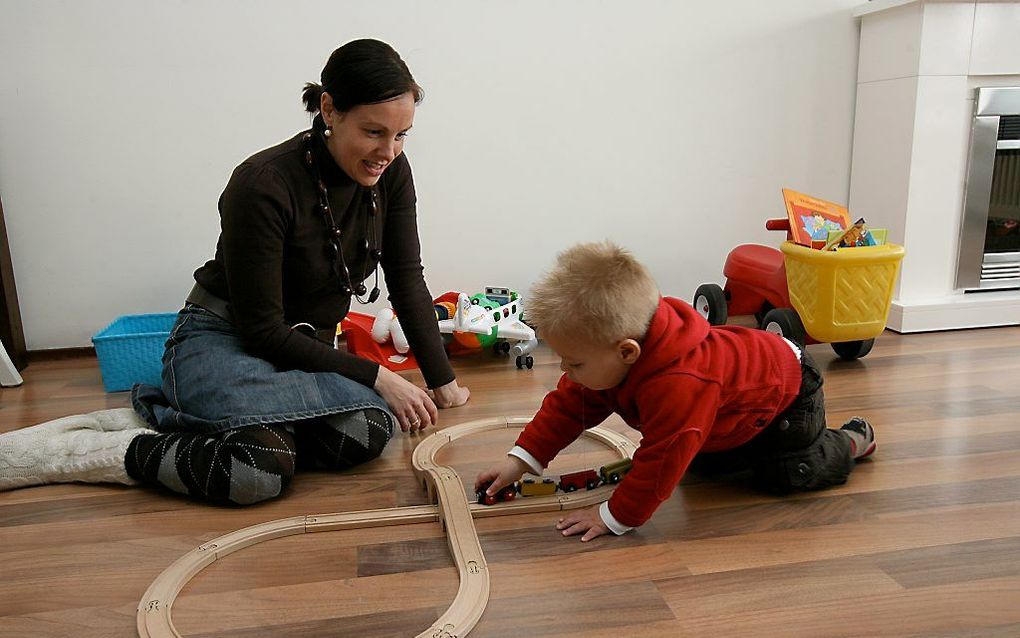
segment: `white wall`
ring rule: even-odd
[[[630,248],[653,270],[664,293],[689,299],[698,283],[721,280],[726,251],[744,241],[777,244],[781,238],[764,231],[764,218],[784,215],[780,191],[783,186],[847,202],[859,30],[850,10],[859,0],[786,0],[766,3],[578,0],[511,2],[312,1],[0,0],[0,186],[29,349],[80,346],[118,314],[176,311],[192,282],[191,272],[212,255],[218,231],[216,200],[234,166],[253,152],[283,140],[308,125],[298,97],[303,82],[315,80],[332,49],[355,37],[378,37],[396,46],[427,93],[406,148],[415,172],[427,278],[434,293],[503,284],[526,291],[558,251],[577,241],[610,237]]]

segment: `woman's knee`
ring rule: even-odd
[[[247,505],[279,497],[289,485],[295,473],[295,456],[293,438],[282,426],[257,426],[240,430],[225,439],[222,450],[226,452],[221,458],[221,462],[228,465],[225,469],[229,479],[228,500],[233,503]]]
[[[370,407],[328,416],[311,423],[296,426],[302,468],[324,470],[344,470],[377,458],[382,452],[393,434],[395,418],[382,408]]]
[[[293,467],[287,468],[280,466],[260,469],[251,467],[244,464],[236,464],[231,469],[230,485],[228,499],[232,504],[247,505],[272,499],[280,496],[290,483],[293,477]]]
[[[341,440],[338,446],[342,451],[338,456],[345,458],[351,465],[361,463],[379,457],[393,434],[394,417],[384,410],[378,408],[370,407],[361,410],[335,415],[326,419],[332,430],[340,436]]]
[[[369,423],[369,443],[367,446],[367,453],[369,458],[376,458],[381,454],[386,445],[393,435],[393,431],[394,417],[387,412],[383,410],[375,408],[368,408],[364,410],[365,421]]]

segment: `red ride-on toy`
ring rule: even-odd
[[[749,244],[737,246],[729,253],[723,271],[726,278],[725,288],[712,284],[702,284],[695,293],[692,306],[713,325],[724,325],[729,316],[754,314],[760,328],[783,336],[801,345],[828,342],[841,359],[854,360],[871,352],[875,337],[884,329],[900,262],[904,254],[903,247],[891,244],[826,251],[809,248],[790,241],[789,219],[771,219],[766,222],[766,229],[787,231],[787,240],[779,250],[766,246]]]

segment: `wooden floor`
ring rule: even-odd
[[[875,423],[880,443],[874,459],[860,464],[845,487],[780,500],[741,485],[685,482],[647,525],[623,537],[605,537],[586,544],[558,536],[551,513],[476,520],[491,573],[490,605],[471,636],[704,636],[712,638],[750,636],[1020,636],[1020,327],[910,335],[883,334],[871,354],[859,362],[840,362],[825,344],[809,347],[825,371],[830,424],[860,413]],[[281,500],[247,508],[214,508],[151,489],[108,486],[56,485],[0,493],[0,636],[134,636],[136,604],[151,581],[170,563],[195,546],[239,527],[288,516],[425,503],[425,496],[413,479],[408,459],[417,439],[403,434],[392,441],[382,457],[353,473],[299,475]],[[422,525],[292,536],[252,547],[213,563],[182,592],[173,608],[176,625],[187,636],[411,636],[427,627],[453,599],[458,580],[439,525]],[[32,362],[21,388],[0,390],[0,430],[9,430],[72,413],[129,405],[126,393],[104,395],[95,359],[77,358]],[[442,413],[440,427],[485,417],[532,414],[559,376],[557,359],[543,347],[531,372],[486,353],[454,360],[459,377],[474,392],[469,405]],[[456,443],[443,458],[467,481],[512,445],[512,431]],[[550,472],[600,465],[609,455],[592,444],[574,444]]]

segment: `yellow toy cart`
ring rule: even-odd
[[[780,246],[785,258],[785,266],[790,302],[797,313],[808,336],[817,341],[831,343],[837,353],[844,357],[842,350],[861,349],[864,344],[854,346],[856,342],[868,341],[867,348],[869,352],[874,340],[885,328],[896,279],[904,253],[903,246],[892,244],[846,248],[829,251],[817,250],[787,241]],[[858,358],[867,352],[844,358]]]
[[[827,251],[814,249],[786,240],[779,249],[751,244],[738,246],[730,252],[723,271],[727,279],[724,289],[715,284],[703,284],[695,291],[693,306],[713,325],[725,324],[729,315],[754,314],[761,328],[784,336],[802,344],[827,342],[842,359],[857,359],[869,353],[875,338],[884,330],[904,250],[902,246],[894,244],[845,248]],[[789,230],[789,222],[785,220],[768,220],[766,227],[773,230]]]

